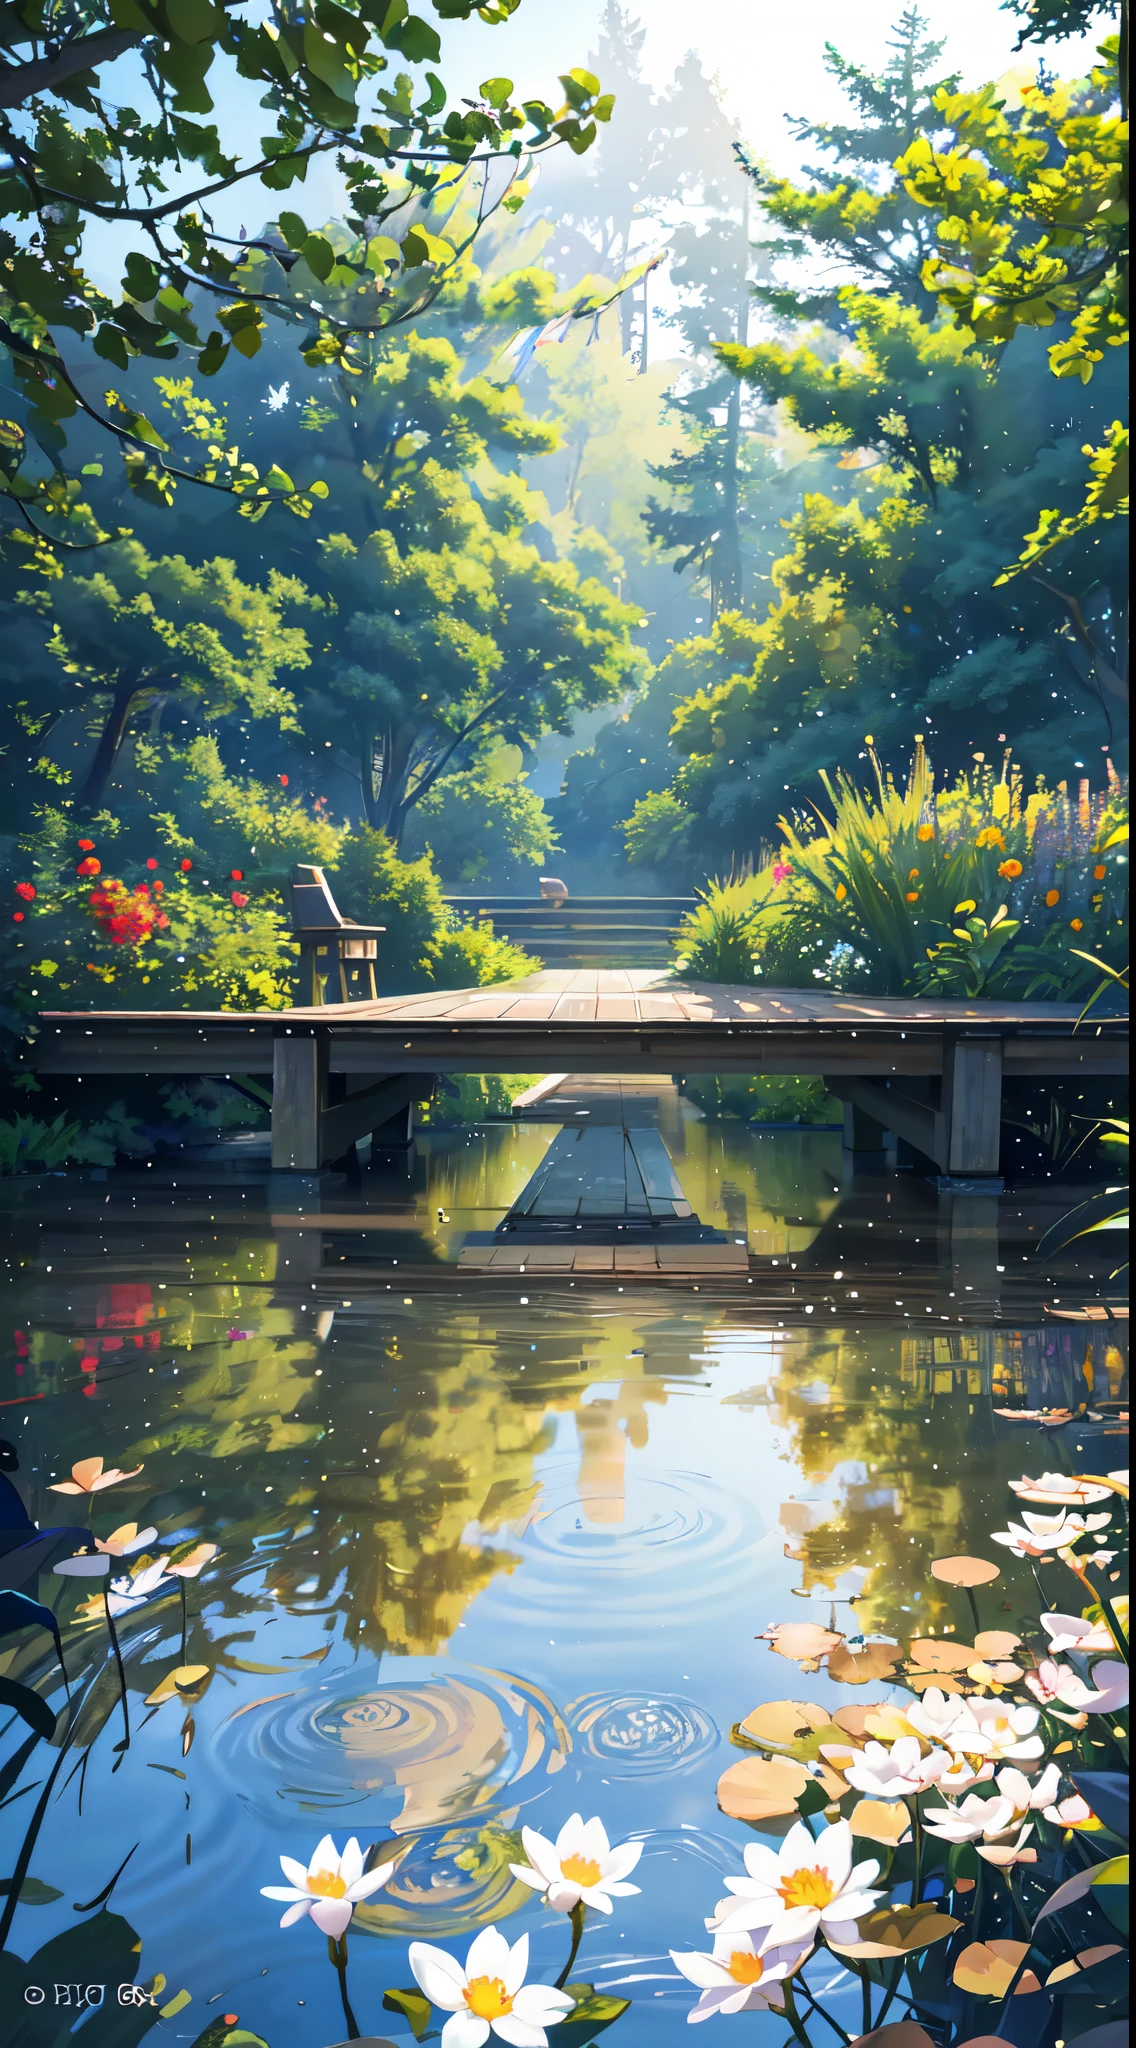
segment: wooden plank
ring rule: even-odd
[[[1002,1084],[1002,1047],[999,1038],[982,1039],[961,1038],[954,1044],[944,1078],[943,1114],[946,1126],[949,1174],[963,1176],[999,1173]]]
[[[318,1171],[321,1164],[320,1152],[321,1118],[326,1105],[328,1044],[325,1036],[280,1036],[274,1044],[271,1163],[274,1170]]]
[[[614,1248],[610,1246],[593,1246],[578,1246],[574,1251],[572,1271],[577,1272],[610,1272],[614,1270],[615,1258]]]

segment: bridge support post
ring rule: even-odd
[[[271,1118],[271,1155],[273,1171],[317,1172],[321,1164],[321,1130],[328,1099],[328,1040],[324,1033],[301,1036],[294,1033],[275,1037],[273,1048],[273,1096]]]
[[[999,1192],[1003,1055],[1002,1039],[952,1036],[945,1038],[942,1095],[943,1171],[949,1178],[992,1183],[989,1192]]]

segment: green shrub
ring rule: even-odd
[[[676,967],[690,978],[723,983],[745,983],[753,980],[760,943],[758,927],[770,884],[764,876],[748,876],[740,879],[712,880],[700,894],[702,901],[684,916],[674,942]]]
[[[426,797],[411,810],[403,839],[408,855],[431,855],[446,882],[465,884],[478,881],[490,872],[506,888],[520,879],[531,883],[532,873],[545,868],[556,846],[555,831],[543,801],[523,781],[465,772],[438,779]]]
[[[840,1110],[818,1076],[711,1076],[685,1078],[682,1092],[700,1106],[708,1117],[736,1117],[758,1123],[798,1122],[804,1126],[840,1121]]]
[[[544,965],[538,957],[506,939],[495,937],[491,921],[476,923],[457,919],[451,911],[452,923],[439,931],[428,947],[424,958],[432,985],[440,988],[482,986],[515,979],[538,971]]]
[[[447,1078],[449,1085],[437,1095],[421,1120],[426,1124],[474,1124],[491,1117],[510,1116],[514,1097],[523,1092],[541,1077],[536,1075],[488,1075],[457,1075]]]

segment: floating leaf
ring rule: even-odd
[[[809,1735],[829,1727],[831,1718],[824,1709],[813,1704],[780,1699],[758,1705],[738,1726],[738,1733],[742,1738],[764,1747],[788,1749]]]
[[[960,1555],[932,1561],[931,1568],[932,1576],[944,1583],[959,1588],[968,1588],[991,1582],[1001,1576],[998,1565],[984,1559]]]
[[[415,1986],[408,1989],[392,1988],[383,1993],[383,2008],[388,2011],[401,2013],[409,2022],[416,2041],[421,2040],[430,2023],[431,2011],[430,2003]]]
[[[1051,1971],[1045,1980],[1047,1988],[1092,1968],[1094,1964],[1125,1952],[1119,1944],[1107,1944],[1078,1952],[1076,1957],[1061,1964]]]
[[[957,1988],[976,1996],[999,1999],[1006,1995],[1020,1965],[1029,1951],[1029,1943],[1001,1938],[971,1944],[961,1952],[955,1963],[952,1981]],[[1040,1991],[1040,1983],[1033,1971],[1026,1969],[1017,1982],[1016,1996]]]
[[[763,1758],[752,1756],[743,1758],[726,1770],[718,1781],[717,1796],[720,1809],[732,1818],[753,1821],[795,1813],[798,1800],[810,1782],[810,1775],[803,1765],[786,1757]]]
[[[212,1667],[205,1665],[188,1665],[176,1667],[169,1672],[146,1698],[145,1703],[148,1707],[159,1705],[176,1696],[184,1697],[201,1689],[212,1676]]]
[[[828,1658],[828,1672],[830,1677],[844,1683],[861,1684],[888,1678],[901,1661],[901,1653],[898,1643],[867,1642],[856,1649],[847,1644],[833,1651]]]
[[[768,1630],[760,1640],[767,1640],[777,1654],[816,1669],[820,1659],[839,1647],[845,1641],[842,1636],[811,1622],[779,1624]]]
[[[915,1733],[899,1710],[890,1701],[839,1706],[833,1715],[834,1726],[862,1743],[871,1735],[883,1740],[896,1740],[900,1735]]]
[[[974,1646],[980,1657],[987,1659],[992,1658],[996,1659],[1010,1656],[1015,1649],[1021,1646],[1021,1637],[1004,1630],[986,1630],[976,1634]]]
[[[975,1657],[975,1648],[956,1639],[938,1638],[915,1638],[910,1645],[909,1656],[912,1664],[919,1670],[933,1672],[948,1672],[965,1671]]]
[[[910,1830],[910,1815],[902,1801],[894,1802],[869,1799],[861,1799],[851,1814],[850,1823],[852,1834],[887,1846],[896,1846]]]
[[[917,1672],[908,1670],[905,1674],[905,1682],[914,1692],[921,1693],[932,1688],[937,1688],[945,1694],[963,1694],[966,1689],[953,1675],[939,1672]]]
[[[915,1906],[892,1906],[879,1909],[859,1919],[856,1942],[845,1945],[830,1941],[829,1945],[838,1953],[851,1957],[865,1959],[883,1959],[925,1948],[953,1933],[962,1923],[949,1915],[940,1912],[935,1902],[924,1902]]]
[[[22,1883],[19,1893],[19,1904],[24,1905],[48,1905],[63,1896],[60,1890],[36,1878],[26,1877]],[[12,1888],[12,1879],[2,1879],[0,1883],[0,1896],[9,1896]]]

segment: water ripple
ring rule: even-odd
[[[487,1809],[507,1794],[512,1805],[538,1795],[568,1756],[572,1740],[561,1716],[539,1687],[506,1673],[432,1659],[391,1659],[371,1684],[361,1683],[358,1666],[311,1682],[300,1694],[233,1715],[218,1733],[218,1751],[241,1797],[264,1813],[278,1813],[279,1801],[305,1812],[349,1810],[356,1825],[360,1806],[376,1805],[367,1825],[384,1820],[397,1834],[450,1823]]]
[[[643,1777],[659,1775],[692,1766],[716,1746],[720,1736],[711,1718],[695,1703],[675,1697],[638,1693],[596,1693],[579,1698],[565,1712],[580,1750],[603,1764],[609,1777]]]

